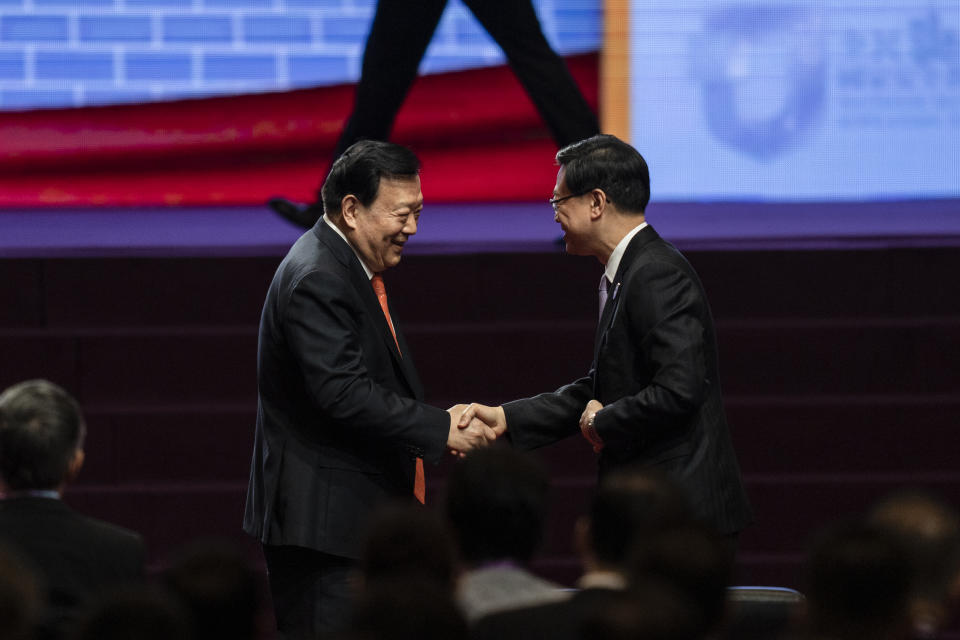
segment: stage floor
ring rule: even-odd
[[[911,246],[960,246],[960,199],[939,200],[832,203],[651,203],[647,218],[660,234],[682,249],[725,250],[868,248]],[[58,209],[0,210],[0,258],[103,256],[282,255],[303,231],[289,224],[264,207],[223,208]],[[547,203],[426,204],[417,235],[407,248],[409,254],[454,253],[537,252],[561,251],[560,231]]]

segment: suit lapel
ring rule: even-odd
[[[372,318],[385,347],[398,366],[408,386],[418,399],[422,394],[422,388],[412,364],[402,357],[396,345],[408,352],[405,341],[399,328],[399,324],[388,299],[388,303],[397,337],[395,341],[389,325],[367,275],[353,249],[321,218],[316,224],[313,230],[341,263],[347,267],[351,283],[360,297],[367,315]]]
[[[617,316],[621,300],[623,299],[622,285],[628,272],[645,246],[660,238],[652,226],[648,224],[635,235],[629,243],[620,262],[598,325],[595,336],[594,358],[595,384],[596,389],[599,351],[606,342],[608,333],[613,326]]]
[[[422,400],[423,396],[423,389],[422,384],[414,367],[410,349],[401,330],[400,325],[391,307],[391,316],[394,322],[394,326],[401,351],[406,356],[399,358],[400,365],[406,380],[412,391],[416,399]]]

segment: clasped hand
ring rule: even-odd
[[[595,453],[599,453],[604,448],[604,443],[597,433],[594,427],[593,422],[597,412],[603,408],[603,404],[595,399],[589,401],[581,415],[579,422],[580,429],[583,436],[592,446]]]
[[[447,446],[452,454],[461,457],[468,451],[478,447],[487,446],[506,431],[506,421],[502,407],[494,407],[473,403],[468,405],[464,404],[457,404],[447,410],[451,417],[450,429]]]

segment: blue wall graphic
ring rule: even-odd
[[[75,106],[170,99],[236,93],[280,90],[353,81],[358,77],[363,46],[375,7],[375,0],[0,0],[0,109]],[[451,0],[420,70],[427,73],[504,63],[501,52],[459,0]],[[599,50],[602,24],[601,0],[534,0],[545,31],[554,48],[565,54]]]

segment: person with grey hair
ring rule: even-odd
[[[45,588],[46,610],[42,624],[47,637],[56,636],[64,630],[82,605],[105,589],[141,579],[144,575],[145,547],[141,536],[135,532],[80,514],[60,500],[67,485],[76,478],[83,464],[86,426],[78,403],[66,390],[46,380],[31,380],[14,385],[0,394],[0,478],[5,493],[0,503],[0,539],[14,553],[35,568]]]

